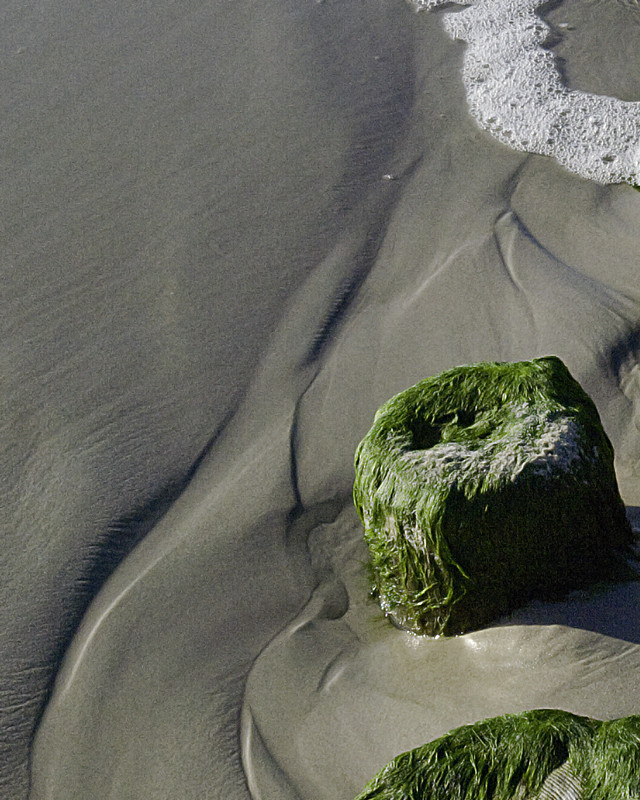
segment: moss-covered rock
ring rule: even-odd
[[[615,478],[612,446],[602,427],[595,405],[556,356],[515,363],[484,363],[456,368],[425,380],[395,396],[378,410],[372,427],[358,447],[355,459],[354,502],[365,528],[374,589],[384,611],[399,626],[417,633],[453,634],[479,627],[535,596],[549,598],[599,579],[612,578],[616,571],[616,553],[625,549],[632,537]]]
[[[437,740],[400,755],[383,768],[355,800],[525,800],[607,800],[640,797],[640,717],[635,716],[604,722],[574,715],[564,711],[540,709],[519,714],[500,716],[456,729]]]

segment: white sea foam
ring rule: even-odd
[[[463,78],[471,113],[480,125],[500,141],[517,150],[551,156],[568,169],[584,177],[601,183],[640,182],[640,103],[572,89],[563,84],[552,54],[541,47],[550,29],[534,11],[547,0],[452,0],[467,8],[444,15],[444,26],[451,36],[467,43],[463,71]],[[448,0],[412,0],[418,10],[444,5]]]

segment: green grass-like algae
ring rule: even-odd
[[[640,798],[640,717],[635,716],[604,722],[553,709],[540,709],[492,718],[458,728],[436,740],[400,755],[383,768],[367,785],[355,800],[533,800],[547,798],[589,800],[628,800]]]
[[[477,628],[535,596],[550,597],[616,575],[617,556],[631,541],[631,531],[615,478],[612,446],[603,429],[596,407],[559,358],[552,356],[517,363],[483,363],[459,367],[426,379],[392,398],[377,411],[373,426],[359,445],[355,458],[354,502],[364,526],[374,591],[384,611],[400,626],[419,634],[454,634]]]
[[[584,787],[584,800],[627,800],[640,798],[640,715],[601,722],[588,748],[576,751],[572,761],[573,772],[580,776]]]

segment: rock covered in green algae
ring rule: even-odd
[[[455,729],[441,738],[398,756],[380,771],[355,800],[610,800],[640,798],[640,717],[634,716],[603,722],[557,710],[540,709],[518,714],[505,715]]]
[[[632,537],[614,474],[612,446],[602,427],[595,405],[556,356],[515,363],[483,363],[459,367],[426,379],[392,398],[377,411],[373,426],[358,447],[355,458],[354,501],[366,532],[374,590],[384,611],[401,627],[419,634],[455,634],[476,628],[534,597],[550,597],[615,575],[616,552],[625,550]]]

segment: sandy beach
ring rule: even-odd
[[[616,452],[617,477],[633,528],[640,532],[640,193],[627,183],[600,183],[570,171],[554,158],[509,147],[472,117],[463,79],[466,44],[449,36],[442,20],[462,10],[446,6],[418,13],[404,0],[257,0],[247,5],[192,0],[98,6],[56,0],[27,8],[10,0],[2,12],[4,156],[1,196],[4,281],[1,460],[3,474],[0,684],[0,794],[12,800],[203,800],[351,800],[390,758],[464,723],[507,712],[546,707],[604,718],[640,713],[640,583],[600,586],[551,603],[536,602],[478,632],[441,640],[416,637],[393,627],[369,598],[362,530],[351,500],[354,452],[382,402],[423,378],[459,364],[559,355],[594,401]],[[564,87],[632,103],[640,101],[640,7],[631,0],[562,0],[541,11]]]

